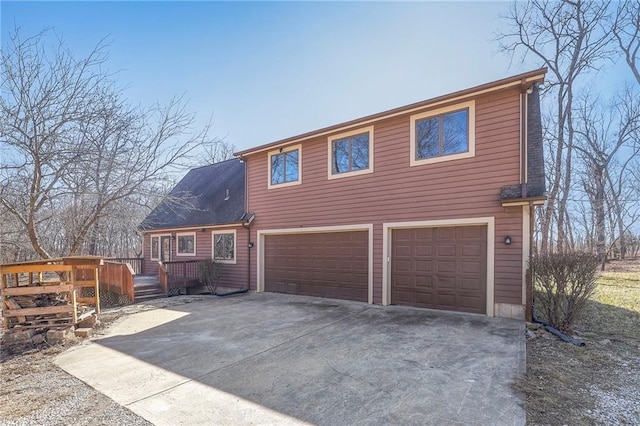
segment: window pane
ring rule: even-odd
[[[229,234],[225,236],[225,249],[226,259],[233,260],[234,258],[234,238],[233,234]]]
[[[352,160],[352,165],[351,170],[360,170],[369,168],[369,133],[364,133],[366,134],[357,135],[352,138],[351,148]]]
[[[178,253],[185,254],[189,253],[193,253],[195,252],[194,247],[194,238],[191,234],[191,236],[179,236],[178,239]]]
[[[416,121],[416,159],[429,158],[439,155],[439,117],[434,117]]]
[[[215,234],[214,239],[214,260],[234,260],[234,234]]]
[[[335,173],[341,173],[349,171],[349,143],[348,139],[341,139],[333,142],[333,168]]]
[[[159,237],[152,237],[151,242],[151,257],[155,259],[159,258]]]
[[[275,184],[284,183],[284,163],[283,159],[285,154],[278,154],[271,157],[271,183]]]
[[[285,156],[286,160],[285,173],[286,173],[285,178],[285,182],[290,182],[298,180],[298,150],[294,150],[286,153]]]
[[[443,116],[443,154],[453,154],[468,151],[468,110],[464,110],[448,114]]]

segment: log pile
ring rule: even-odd
[[[58,293],[46,293],[33,296],[26,295],[20,296],[13,296],[10,300],[19,305],[17,309],[24,308],[30,308],[52,306],[66,305],[70,304],[66,294]]]
[[[6,306],[17,315],[8,317],[8,328],[38,328],[42,327],[55,328],[70,326],[73,322],[73,317],[72,313],[73,307],[68,297],[68,293],[58,293],[53,292],[31,295],[19,295],[7,297],[5,301]],[[45,309],[33,309],[36,308],[46,308],[48,307],[69,307],[59,312],[49,312]],[[22,316],[20,310],[24,310],[25,314]]]
[[[64,340],[70,334],[88,337],[99,312],[99,284],[98,275],[101,259],[93,257],[70,257],[0,265],[0,300],[2,328],[0,335],[1,343],[27,343],[38,344]]]

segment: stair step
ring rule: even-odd
[[[148,294],[140,296],[136,295],[134,301],[136,303],[143,301],[160,298],[164,298],[166,297],[164,293],[155,293],[153,294]]]
[[[152,289],[156,289],[160,288],[159,285],[160,284],[141,284],[143,285],[138,284],[140,285],[135,285],[134,288],[135,291],[141,290]]]
[[[158,287],[150,287],[152,288],[136,289],[134,290],[134,294],[137,298],[138,295],[159,294],[164,294],[163,290]]]

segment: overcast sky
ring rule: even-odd
[[[499,16],[508,12],[510,2],[336,3],[112,2],[13,2],[1,1],[2,44],[16,25],[26,37],[50,27],[80,56],[86,55],[105,36],[110,42],[109,69],[118,71],[119,84],[127,86],[126,93],[131,101],[148,105],[158,101],[165,104],[174,94],[185,94],[202,125],[212,114],[214,123],[212,133],[243,149],[498,79],[540,67],[539,63],[509,65],[509,58],[497,52],[496,32],[506,24]]]

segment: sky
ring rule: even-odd
[[[48,28],[50,37],[62,37],[77,56],[86,56],[104,37],[109,43],[108,70],[118,71],[117,78],[131,103],[146,105],[167,103],[174,95],[185,95],[200,127],[213,118],[212,136],[223,138],[240,150],[499,79],[540,67],[540,63],[510,63],[510,58],[499,52],[495,34],[507,24],[500,16],[506,14],[510,6],[508,2],[408,2],[402,3],[350,2],[19,2],[2,1],[0,5],[2,45],[16,26],[24,37]]]

